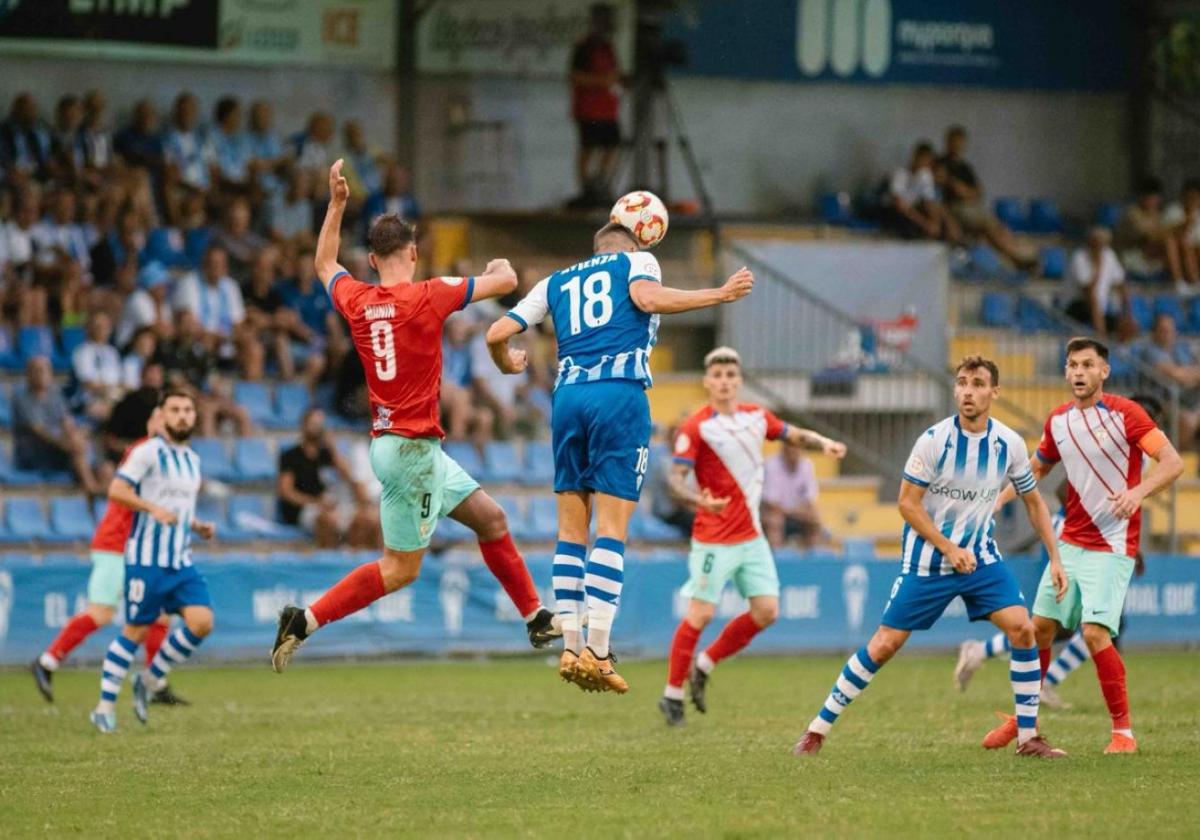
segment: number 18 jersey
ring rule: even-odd
[[[349,325],[352,341],[364,367],[371,410],[373,438],[387,433],[412,438],[445,437],[438,418],[442,363],[442,331],[446,317],[470,303],[475,278],[445,277],[419,282],[383,287],[357,281],[344,271],[332,277],[328,288],[333,304]]]
[[[630,284],[641,279],[661,284],[661,271],[656,259],[647,252],[598,254],[587,260],[556,272],[540,282],[507,314],[524,328],[540,322],[549,314],[553,321],[557,340],[559,366],[555,387],[607,380],[633,379],[648,389],[652,384],[649,362],[659,323],[659,316],[642,312],[634,303],[629,292]]]

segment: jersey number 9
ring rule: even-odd
[[[562,289],[569,294],[570,333],[575,336],[580,333],[583,325],[592,328],[600,327],[609,322],[613,313],[613,302],[611,296],[612,283],[610,274],[604,270],[590,274],[584,282],[578,275],[562,285]]]
[[[377,378],[381,381],[389,381],[395,378],[397,372],[394,335],[392,325],[386,321],[372,321],[370,325],[371,344],[375,359],[375,370]]]

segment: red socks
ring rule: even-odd
[[[479,545],[484,562],[491,573],[499,582],[522,617],[528,617],[537,611],[541,603],[538,593],[523,559],[516,547],[510,534],[506,533],[503,537],[489,542],[480,541]]]
[[[66,658],[72,650],[82,643],[89,635],[97,630],[98,626],[93,618],[86,613],[82,613],[70,619],[53,641],[46,652],[60,662]]]
[[[1123,661],[1115,646],[1110,646],[1093,655],[1093,659],[1102,692],[1110,713],[1113,730],[1127,730],[1131,728],[1129,706],[1126,685],[1126,674]]]
[[[377,561],[372,561],[356,568],[332,587],[318,600],[311,604],[309,608],[320,626],[333,622],[364,608],[386,594],[382,575]]]
[[[708,657],[715,664],[743,649],[761,629],[753,620],[750,613],[746,612],[739,615],[730,621],[724,628],[718,637],[704,652]]]
[[[1048,647],[1046,648],[1042,648],[1038,650],[1041,670],[1041,676],[1044,681],[1052,660],[1052,648]]]
[[[695,649],[703,630],[694,627],[685,620],[679,624],[673,638],[669,655],[668,685],[681,689],[689,673]]]
[[[148,668],[152,663],[154,658],[166,637],[170,627],[160,623],[156,622],[151,625],[144,641],[146,661]]]

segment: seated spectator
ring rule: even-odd
[[[101,491],[89,463],[85,436],[73,421],[61,390],[54,381],[49,359],[37,355],[26,363],[26,386],[13,395],[13,442],[14,462],[18,469],[32,471],[73,471],[85,493],[93,495]]]
[[[151,364],[157,353],[158,341],[158,336],[154,329],[149,327],[143,327],[135,333],[130,343],[129,348],[121,360],[121,381],[122,387],[128,390],[137,388],[141,385],[144,371],[147,365]]]
[[[394,213],[409,221],[416,221],[420,216],[420,208],[411,190],[411,174],[407,168],[396,163],[391,163],[386,170],[382,190],[371,195],[364,209],[365,220],[368,225],[377,217],[386,213]]]
[[[803,549],[824,543],[825,536],[817,507],[818,485],[813,464],[805,455],[803,447],[785,443],[779,452],[767,459],[765,465],[762,501],[762,520],[765,533],[772,547],[782,546],[788,538],[796,537]]]
[[[296,166],[310,171],[315,184],[325,185],[328,170],[335,159],[330,146],[334,137],[334,121],[327,112],[315,112],[310,116],[306,130],[293,136],[291,141],[293,158]]]
[[[1141,359],[1169,382],[1180,388],[1179,421],[1180,449],[1196,449],[1200,443],[1197,438],[1197,433],[1200,429],[1200,362],[1188,344],[1178,340],[1178,329],[1174,319],[1169,313],[1161,313],[1155,318],[1151,336],[1139,349]]]
[[[50,130],[40,119],[36,101],[29,92],[21,92],[14,97],[7,119],[0,123],[0,171],[6,172],[10,182],[17,183],[16,178],[25,179],[44,180],[48,175],[53,152],[53,142]]]
[[[136,269],[149,259],[146,253],[147,235],[141,216],[136,209],[126,206],[119,214],[115,230],[111,230],[95,245],[90,254],[91,271],[94,284],[105,288],[113,285],[117,269],[127,262],[132,263]]]
[[[316,276],[312,249],[306,248],[300,251],[293,263],[296,277],[280,285],[280,292],[284,305],[278,316],[278,326],[286,331],[291,347],[293,361],[303,365],[306,379],[313,387],[326,369],[337,370],[349,348],[342,320],[334,310],[328,294]]]
[[[179,185],[205,193],[210,187],[210,168],[214,160],[214,154],[212,148],[197,126],[199,109],[195,96],[188,92],[183,92],[176,97],[169,126],[163,136],[162,142],[165,167],[165,182],[170,188]]]
[[[673,461],[670,457],[652,457],[645,489],[650,498],[651,512],[656,518],[679,529],[686,535],[691,534],[696,512],[692,497],[680,498],[672,491],[671,480]],[[694,472],[689,470],[685,486],[699,496],[699,491]],[[668,452],[672,449],[679,430],[677,424],[668,430],[666,438],[669,445]]]
[[[343,172],[350,189],[350,200],[359,206],[371,195],[381,192],[383,188],[383,178],[377,162],[379,155],[369,148],[361,123],[357,120],[350,119],[343,123],[343,157],[345,162]]]
[[[252,267],[250,281],[243,290],[246,313],[245,328],[258,336],[261,343],[272,351],[277,363],[280,377],[291,380],[295,374],[291,340],[291,326],[297,319],[296,313],[286,307],[283,296],[278,287],[276,268],[280,253],[273,247],[268,247],[259,252]]]
[[[13,220],[0,227],[0,238],[4,243],[0,250],[4,253],[11,281],[8,286],[4,309],[14,315],[16,322],[25,325],[43,325],[49,323],[49,296],[44,282],[38,282],[36,267],[37,245],[34,236],[38,219],[39,199],[37,189],[23,189],[15,199],[16,209]]]
[[[71,359],[73,378],[78,389],[79,405],[89,417],[102,420],[108,416],[113,406],[123,393],[122,366],[120,355],[111,343],[112,323],[104,312],[92,312],[87,323],[87,340],[76,348]]]
[[[279,177],[278,170],[286,160],[279,136],[272,128],[272,113],[270,104],[262,100],[258,100],[252,103],[250,110],[249,127],[246,136],[251,158],[251,166],[260,188],[266,196],[272,197],[282,189],[282,182]]]
[[[75,193],[66,187],[54,192],[50,200],[50,213],[34,227],[32,234],[40,263],[58,266],[67,261],[77,261],[86,273],[89,269],[91,261],[86,232],[77,220],[77,205]]]
[[[545,420],[548,415],[543,415],[541,407],[531,394],[534,389],[531,376],[528,370],[516,375],[503,374],[492,361],[483,330],[479,329],[471,341],[470,367],[475,405],[489,409],[494,419],[494,430],[497,437],[508,440],[515,433],[532,434]],[[528,342],[519,337],[511,343],[514,348],[529,350]]]
[[[482,452],[487,442],[491,439],[494,417],[490,408],[476,403],[472,393],[473,378],[471,366],[472,358],[471,347],[472,331],[475,326],[469,315],[453,316],[445,321],[443,332],[443,355],[442,386],[440,402],[444,426],[449,440],[465,440],[469,437]]]
[[[316,408],[307,410],[302,420],[300,442],[280,454],[277,484],[277,518],[284,524],[299,526],[312,535],[318,547],[335,547],[345,538],[352,548],[374,548],[380,543],[380,527],[377,513],[373,510],[367,487],[353,479],[349,466],[333,444],[324,426],[324,412]],[[352,499],[341,502],[330,493],[323,473],[332,468],[352,492]]]
[[[158,111],[149,99],[141,99],[135,103],[130,123],[114,136],[114,150],[127,164],[144,168],[157,176],[163,164],[163,145],[159,127]]]
[[[205,330],[193,312],[183,309],[176,312],[174,327],[171,337],[161,340],[154,361],[163,367],[167,385],[188,384],[199,393],[197,408],[197,428],[201,436],[215,436],[221,422],[228,420],[234,423],[238,436],[249,436],[254,431],[247,409],[233,401],[228,382],[215,374],[218,361]]]
[[[55,175],[66,183],[73,183],[86,165],[85,151],[82,138],[79,131],[83,120],[83,105],[79,97],[69,94],[61,97],[56,105],[54,125],[52,135],[53,163],[51,168]]]
[[[1174,231],[1180,243],[1181,257],[1185,277],[1190,281],[1186,292],[1200,290],[1196,280],[1200,280],[1200,179],[1188,178],[1183,182],[1180,200],[1172,203],[1164,210],[1162,220],[1164,225]]]
[[[964,232],[985,237],[989,243],[1021,269],[1028,270],[1038,265],[1037,256],[1032,250],[1021,246],[1013,234],[988,208],[985,202],[983,189],[974,168],[964,157],[968,138],[966,130],[961,126],[952,126],[946,131],[944,155],[939,161],[944,181],[942,195],[947,209]]]
[[[214,245],[220,248],[227,254],[229,274],[240,284],[249,278],[249,271],[255,255],[269,243],[251,229],[251,207],[245,199],[236,199],[230,203],[225,212],[223,225],[217,228],[214,235]]]
[[[904,239],[930,239],[957,242],[961,241],[961,230],[940,202],[934,176],[934,150],[930,143],[923,140],[914,146],[909,166],[896,169],[889,182],[888,206],[885,219],[889,227]]]
[[[85,181],[92,186],[99,186],[103,177],[113,165],[113,143],[111,133],[106,122],[107,101],[103,93],[96,89],[87,91],[83,99],[83,118],[80,130],[80,137],[83,145],[85,162]]]
[[[292,242],[304,245],[312,244],[314,237],[314,206],[311,199],[312,189],[308,170],[292,166],[287,169],[285,190],[271,199],[268,208],[270,234],[276,241]]]
[[[1078,287],[1078,295],[1066,308],[1066,314],[1075,320],[1090,326],[1103,337],[1117,332],[1121,318],[1129,313],[1129,293],[1125,283],[1125,274],[1114,250],[1110,247],[1111,235],[1107,228],[1096,226],[1089,231],[1087,244],[1074,252],[1070,266],[1070,277]]]
[[[126,299],[117,323],[115,342],[118,348],[127,348],[137,332],[144,328],[150,328],[161,338],[170,336],[172,330],[173,310],[169,297],[171,283],[170,276],[165,267],[152,261],[142,268],[138,275],[138,288]]]
[[[186,191],[170,206],[170,223],[151,230],[142,259],[155,260],[170,268],[193,269],[198,267],[205,251],[211,242],[213,233],[206,217],[204,195],[194,191]]]
[[[223,366],[232,367],[235,360],[247,379],[262,379],[263,349],[252,332],[244,324],[246,313],[241,288],[228,273],[228,263],[225,249],[214,244],[206,251],[200,272],[194,272],[179,280],[175,292],[175,308],[195,313],[207,341]]]
[[[1115,249],[1124,265],[1129,271],[1144,275],[1160,274],[1165,264],[1170,278],[1180,293],[1186,293],[1196,281],[1185,273],[1184,260],[1181,236],[1175,229],[1164,223],[1162,212],[1162,185],[1159,179],[1150,176],[1141,182],[1135,202],[1127,206],[1119,221],[1114,234]]]
[[[227,96],[219,99],[214,108],[214,125],[209,137],[214,152],[213,179],[224,190],[243,195],[249,192],[251,184],[251,149],[242,131],[242,107],[236,98]]]

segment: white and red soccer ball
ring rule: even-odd
[[[662,200],[649,191],[633,191],[619,198],[610,212],[610,221],[624,226],[633,233],[641,248],[646,249],[652,248],[661,242],[667,231],[669,220],[668,212]]]

